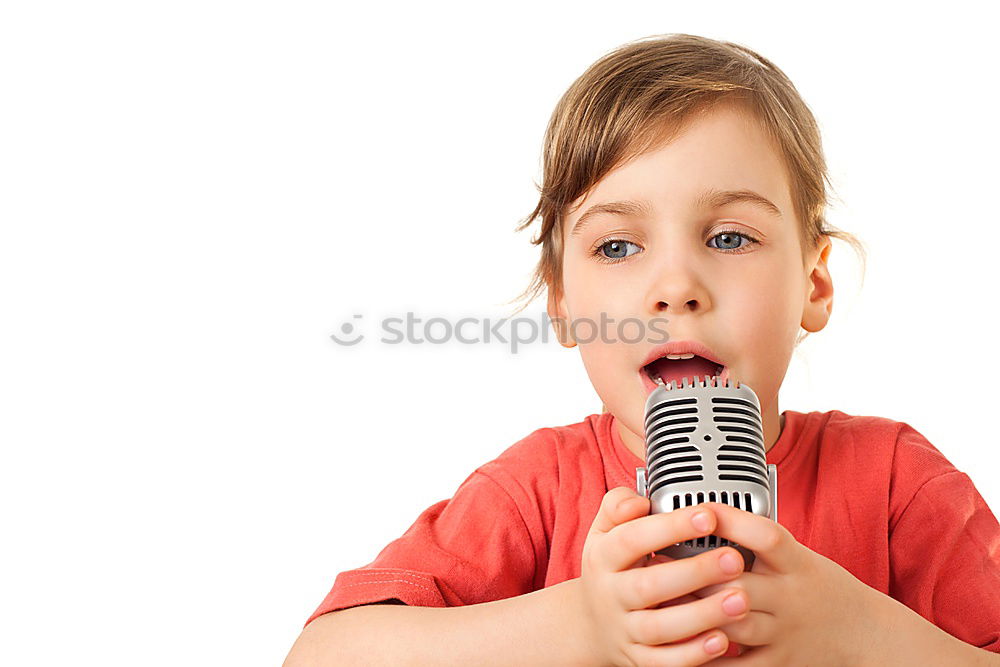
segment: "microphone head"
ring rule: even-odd
[[[723,503],[777,521],[777,470],[775,464],[767,464],[760,405],[755,393],[748,385],[730,380],[722,383],[717,375],[659,385],[648,397],[645,409],[646,468],[637,468],[637,493],[650,499],[650,513],[671,511],[705,502]],[[730,545],[742,553],[747,571],[752,565],[755,557],[752,551],[725,538],[710,535],[672,545],[655,552],[675,559],[693,556],[704,551]]]

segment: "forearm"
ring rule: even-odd
[[[481,604],[445,608],[396,605],[371,605],[352,608],[318,617],[305,628],[286,659],[283,667],[312,667],[339,665],[584,665],[596,664],[588,655],[588,643],[576,619],[576,613],[580,608],[578,596],[578,578],[528,594]]]
[[[972,667],[1000,667],[1000,654],[984,650],[956,638],[927,620],[900,602],[883,594],[879,617],[881,621],[876,629],[877,637],[872,643],[873,649],[864,664],[881,667],[895,665],[960,665]]]

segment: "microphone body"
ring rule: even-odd
[[[648,396],[645,409],[646,466],[637,468],[637,493],[650,499],[651,513],[666,512],[706,502],[720,502],[777,521],[777,469],[775,464],[767,464],[759,399],[748,385],[728,380],[723,384],[717,376],[706,376],[691,381],[686,376],[680,385],[674,379],[668,384],[661,384]],[[732,546],[743,555],[746,570],[751,569],[755,554],[748,548],[716,535],[708,535],[669,546],[655,552],[675,559],[689,557],[722,546]]]

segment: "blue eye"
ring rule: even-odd
[[[761,241],[748,234],[734,230],[722,230],[709,239],[709,247],[721,250],[728,254],[740,254],[748,251],[752,245],[758,245]],[[635,243],[621,239],[609,239],[595,248],[592,254],[597,260],[606,263],[614,263],[622,261],[629,256],[642,252],[642,248]],[[718,240],[716,244],[711,243]]]
[[[596,250],[594,254],[599,260],[609,262],[619,261],[628,256],[635,254],[641,250],[637,244],[619,239],[611,239],[600,245]],[[629,252],[630,246],[636,250]]]
[[[728,251],[743,251],[749,246],[760,242],[758,240],[746,234],[733,230],[724,230],[711,237],[710,242],[716,239],[725,239],[720,241],[721,245],[710,245],[710,247]],[[747,240],[746,244],[739,244],[740,239]],[[735,242],[737,245],[730,245]]]

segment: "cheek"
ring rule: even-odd
[[[614,277],[609,279],[609,272],[597,270],[579,262],[568,262],[564,268],[563,280],[565,285],[566,305],[570,318],[583,318],[599,321],[602,314],[607,318],[613,318],[616,322],[635,315],[640,305],[637,300],[640,291],[635,287],[641,283],[627,275],[627,267],[617,267]]]
[[[771,270],[750,275],[738,287],[740,298],[732,302],[731,322],[734,328],[733,332],[742,342],[746,360],[759,369],[767,369],[768,373],[786,368],[801,319],[801,298],[797,291],[800,278],[789,271]]]
[[[740,308],[744,316],[743,321],[758,320],[765,326],[775,327],[779,329],[787,327],[794,316],[796,309],[801,309],[801,288],[802,280],[793,261],[786,258],[784,253],[775,252],[764,261],[757,264],[747,264],[738,276],[731,277],[730,293],[740,293]]]
[[[793,317],[793,300],[787,285],[771,276],[761,281],[752,283],[748,282],[743,283],[740,292],[742,297],[734,301],[733,308],[739,313],[735,319],[744,327],[759,334],[753,338],[758,340],[761,335],[774,334],[788,329]]]
[[[580,344],[580,354],[587,374],[595,388],[600,392],[602,388],[613,384],[613,379],[615,375],[615,369],[620,365],[619,358],[614,354],[614,350],[609,346],[596,343]]]
[[[624,366],[629,358],[637,354],[626,341],[631,341],[637,337],[634,323],[621,324],[627,319],[635,317],[635,305],[628,300],[628,294],[617,294],[615,285],[607,281],[597,281],[582,276],[574,281],[567,280],[566,306],[572,334],[577,342],[580,355],[588,376],[600,393],[602,387],[609,387],[617,381],[617,370]]]

